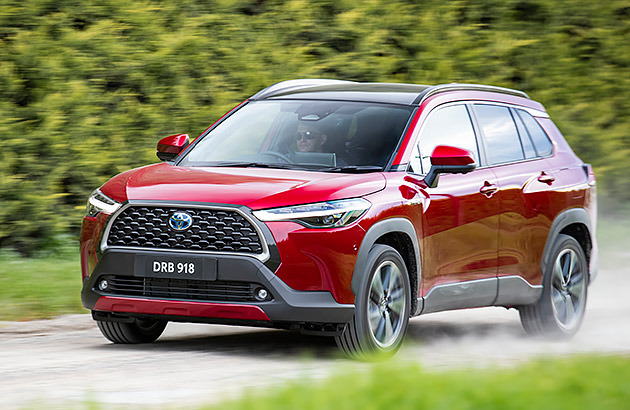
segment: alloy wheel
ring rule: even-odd
[[[377,268],[372,278],[368,300],[368,322],[370,334],[377,345],[382,348],[387,348],[393,345],[397,339],[403,327],[404,323],[403,317],[407,302],[407,296],[405,290],[402,273],[395,263],[391,261],[384,261]]]
[[[553,271],[551,292],[552,306],[554,314],[559,326],[565,329],[572,329],[580,319],[585,306],[586,282],[586,273],[582,264],[576,252],[572,249],[565,249],[558,254],[554,264]]]

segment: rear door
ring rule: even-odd
[[[498,179],[500,208],[498,247],[498,277],[505,279],[509,277],[522,277],[531,285],[541,284],[540,260],[552,219],[552,192],[557,188],[556,171],[551,168],[545,157],[552,153],[552,146],[540,127],[530,130],[536,123],[532,116],[525,110],[511,108],[503,106],[482,103],[473,105],[473,110],[482,135],[487,159]],[[501,283],[507,284],[511,282],[500,281],[498,304],[504,303],[503,297],[511,297],[509,289],[501,289]]]

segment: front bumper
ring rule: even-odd
[[[148,292],[137,295],[122,294],[107,290],[103,291],[98,289],[100,279],[113,276],[141,281],[146,280],[146,274],[140,271],[135,261],[139,258],[173,256],[172,252],[115,249],[108,249],[103,254],[89,277],[85,278],[82,291],[82,300],[83,306],[93,311],[96,317],[102,319],[139,315],[161,316],[167,320],[218,323],[229,321],[236,321],[266,326],[285,327],[289,324],[343,324],[350,321],[354,312],[354,304],[338,304],[329,291],[297,291],[289,287],[258,259],[244,256],[214,255],[201,256],[216,263],[216,275],[210,280],[203,280],[201,285],[211,285],[215,281],[255,283],[265,287],[271,295],[271,300],[261,302],[237,301],[190,300],[184,297],[157,297]],[[200,253],[193,253],[191,257],[199,258]],[[187,254],[177,253],[178,258]]]

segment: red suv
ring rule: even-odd
[[[573,152],[541,104],[519,91],[483,85],[453,84],[435,86],[319,80],[295,80],[278,83],[259,92],[220,119],[191,144],[184,133],[164,138],[157,145],[157,156],[165,162],[134,169],[115,176],[90,196],[81,234],[82,299],[105,337],[115,343],[150,343],[159,337],[168,321],[200,322],[273,327],[335,337],[339,346],[350,355],[396,351],[404,337],[410,317],[435,311],[486,306],[516,307],[520,312],[521,321],[527,333],[564,336],[576,333],[584,315],[588,284],[597,272],[595,176]]]

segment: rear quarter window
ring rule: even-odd
[[[520,109],[516,110],[522,120],[532,140],[536,150],[539,156],[545,156],[550,155],[553,151],[553,146],[549,138],[538,122],[534,118],[530,113]]]
[[[513,118],[516,123],[521,140],[522,145],[527,159],[536,158],[537,154],[528,132],[522,120],[518,114],[513,109],[512,112]]]

